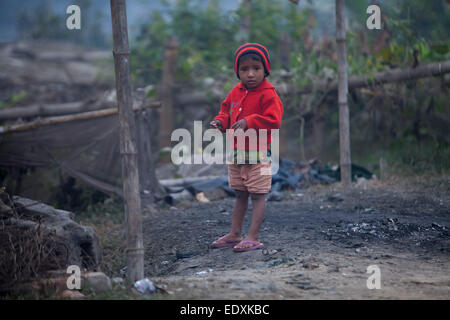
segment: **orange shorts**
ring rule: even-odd
[[[229,185],[231,189],[246,191],[250,193],[256,193],[265,194],[270,192],[272,179],[271,170],[271,162],[265,162],[267,163],[245,164],[228,164],[228,175]]]

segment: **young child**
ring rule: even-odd
[[[257,149],[252,151],[246,140],[245,149],[245,164],[236,163],[237,148],[234,142],[234,160],[232,164],[228,164],[228,170],[229,186],[236,191],[236,200],[232,216],[231,232],[219,238],[211,244],[212,248],[228,247],[233,246],[236,252],[248,251],[262,248],[264,244],[259,241],[259,232],[265,212],[265,195],[271,190],[272,174],[262,174],[264,168],[270,173],[270,149],[271,137],[270,130],[280,128],[283,111],[283,105],[274,88],[266,79],[270,72],[270,58],[267,49],[262,45],[255,43],[246,43],[238,48],[235,53],[235,63],[234,67],[236,75],[241,81],[231,90],[226,99],[222,102],[219,114],[211,121],[210,126],[226,133],[226,129],[242,130],[255,129],[258,140]],[[245,239],[240,235],[244,218],[248,205],[249,196],[252,202],[252,217],[250,229]],[[263,146],[260,151],[258,129],[267,129],[267,147]],[[248,163],[252,153],[258,163]]]

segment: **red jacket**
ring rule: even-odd
[[[259,138],[258,129],[267,129],[267,148],[270,148],[271,138],[271,133],[270,129],[280,129],[283,111],[283,106],[279,97],[275,91],[275,87],[269,83],[265,78],[262,83],[256,88],[247,90],[245,86],[240,82],[232,89],[224,101],[222,102],[220,112],[213,120],[220,120],[223,128],[222,132],[226,132],[226,129],[230,129],[233,124],[238,121],[245,118],[247,122],[248,129],[255,129],[258,138],[257,147],[259,151]],[[245,150],[250,150],[247,139],[246,140]],[[236,137],[234,143],[234,149],[237,149]]]

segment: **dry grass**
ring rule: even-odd
[[[41,227],[40,221],[33,221],[21,219],[20,211],[15,208],[8,194],[1,191],[2,207],[0,223],[0,291],[7,292],[14,288],[17,284],[25,282],[37,277],[47,270],[58,269],[65,265],[67,254],[67,249],[64,244],[56,235]]]

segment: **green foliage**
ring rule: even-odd
[[[152,12],[150,19],[151,24],[145,24],[141,26],[140,32],[136,40],[137,44],[132,50],[131,68],[133,77],[145,83],[157,83],[161,78],[163,63],[165,42],[169,34],[168,31],[168,25],[161,15],[159,11],[156,10]]]
[[[164,46],[169,36],[174,37],[179,42],[178,63],[176,74],[178,81],[192,84],[204,77],[219,77],[225,79],[234,79],[233,64],[234,50],[243,43],[240,28],[241,21],[245,15],[250,14],[251,22],[250,41],[264,44],[272,54],[272,64],[275,69],[279,67],[280,36],[285,33],[289,34],[291,38],[300,38],[305,29],[306,20],[309,14],[309,10],[301,10],[296,6],[292,5],[286,6],[284,0],[268,1],[253,1],[250,13],[244,8],[229,12],[223,10],[220,6],[220,1],[216,0],[208,1],[206,5],[201,4],[205,1],[197,0],[191,1],[179,0],[168,7],[166,19],[157,11],[153,11],[151,22],[142,26],[133,49],[133,60],[131,66],[135,81],[145,83],[158,83],[161,78],[164,54]],[[293,41],[296,50],[302,48],[302,41]]]
[[[242,4],[237,10],[227,12],[221,9],[219,1],[178,0],[174,1],[163,1],[168,8],[164,15],[160,12],[153,12],[148,24],[142,26],[133,50],[132,69],[135,82],[146,84],[158,84],[161,80],[165,44],[170,36],[178,40],[179,46],[176,80],[180,87],[198,88],[205,77],[212,78],[227,92],[237,83],[233,68],[234,50],[241,44],[246,36],[241,30],[244,17],[250,16],[249,42],[260,42],[270,50],[272,66],[272,80],[293,84],[301,88],[325,79],[334,80],[337,76],[336,46],[333,35],[324,36],[320,32],[328,28],[318,24],[320,12],[315,9],[321,5],[313,2],[307,7],[297,6],[286,0],[266,0],[252,1],[251,9]],[[443,160],[448,148],[444,126],[434,126],[433,119],[448,116],[448,87],[438,78],[431,78],[390,85],[364,88],[372,94],[354,93],[349,101],[353,120],[351,131],[357,147],[351,149],[356,157],[377,148],[381,150],[391,150],[395,159],[402,163],[415,165],[423,162],[406,160],[419,156],[419,149],[436,161],[436,168],[444,169],[449,168]],[[350,25],[347,30],[347,59],[349,76],[367,75],[372,80],[376,73],[395,68],[407,68],[420,64],[450,59],[450,19],[449,6],[443,1],[385,1],[380,4],[382,17],[382,30],[368,30],[366,26],[368,0],[347,0],[346,5]],[[283,98],[285,109],[284,119],[298,118],[291,123],[298,126],[303,112],[318,113],[325,118],[326,127],[331,135],[337,135],[338,117],[334,94],[326,96],[315,91],[308,96],[291,95]],[[403,158],[395,155],[402,153],[395,141],[409,146],[412,153]],[[288,58],[283,50],[283,39],[290,39]],[[282,65],[288,73],[282,77],[280,71]],[[411,139],[420,144],[420,148],[410,147],[415,144]],[[304,137],[299,143],[307,141],[308,129]],[[308,119],[304,127],[308,128]]]
[[[441,41],[442,39],[447,40],[450,38],[450,8],[447,1],[443,0],[433,0],[429,1],[415,0],[406,1],[400,0],[392,0],[382,7],[382,10],[388,19],[388,23],[392,24],[391,33],[396,34],[406,42],[418,38],[425,38],[432,42]],[[404,37],[407,33],[410,37]]]
[[[4,102],[0,102],[0,110],[8,108],[18,103],[23,100],[25,100],[28,96],[28,94],[26,90],[21,90],[20,92],[16,93],[13,94],[9,100],[9,101]]]
[[[388,161],[395,164],[396,170],[405,172],[406,171],[413,173],[420,173],[429,172],[437,174],[442,174],[450,172],[450,147],[443,143],[418,142],[413,136],[408,136],[408,139],[400,139],[392,142],[387,152]]]
[[[169,36],[175,37],[180,44],[177,71],[177,80],[195,84],[197,79],[204,77],[218,77],[233,78],[233,59],[234,51],[242,42],[241,22],[247,14],[251,17],[249,41],[263,43],[271,53],[272,70],[281,68],[281,36],[288,36],[291,46],[289,64],[294,75],[299,75],[295,81],[298,86],[303,86],[318,78],[323,77],[324,68],[337,71],[337,66],[330,56],[305,47],[306,36],[316,28],[314,8],[302,8],[284,0],[262,1],[252,1],[250,12],[246,5],[228,13],[222,9],[218,0],[205,1],[197,0],[179,0],[174,3],[163,2],[169,7],[167,17],[163,17],[162,12],[154,11],[149,23],[142,26],[133,54],[132,69],[136,82],[158,83],[161,78],[164,54],[164,46]],[[436,61],[449,58],[449,37],[442,37],[433,41],[423,36],[432,34],[429,27],[427,32],[418,32],[417,21],[429,21],[416,12],[424,6],[415,0],[412,5],[397,1],[391,5],[383,4],[381,10],[392,39],[389,45],[373,55],[361,55],[363,47],[361,33],[368,37],[367,41],[370,47],[382,31],[368,31],[365,25],[367,17],[366,9],[370,1],[348,1],[347,6],[353,26],[347,33],[347,43],[349,75],[369,74],[385,70],[389,66],[401,67],[411,66],[414,61],[414,50],[418,50],[418,59],[422,62]],[[442,10],[431,14],[440,19],[449,16],[447,8],[434,3],[431,9]],[[442,30],[448,23],[437,19],[436,23]],[[410,11],[407,15],[403,10]]]

